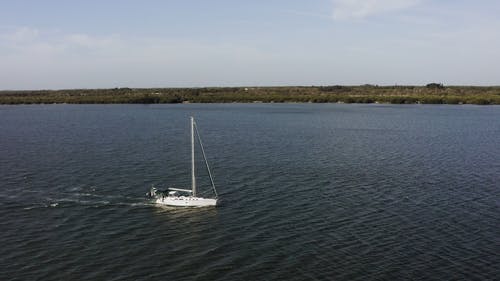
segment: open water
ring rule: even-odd
[[[0,280],[403,280],[499,280],[500,272],[500,106],[290,104],[192,104],[188,105],[56,105],[0,106]],[[155,206],[144,196],[151,185],[190,187],[189,115],[196,116],[207,155],[212,166],[221,204],[216,208],[170,208]],[[201,188],[208,187],[208,179],[199,169]]]

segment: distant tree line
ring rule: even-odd
[[[433,89],[443,89],[445,88],[443,84],[441,83],[430,83],[426,85],[426,88]]]
[[[340,85],[324,86],[265,87],[212,87],[190,88],[128,88],[94,89],[48,90],[24,91],[0,91],[0,104],[39,104],[60,103],[83,104],[110,104],[133,103],[147,104],[164,103],[218,103],[241,102],[245,103],[258,102],[302,102],[325,103],[379,103],[412,104],[418,103],[433,104],[500,104],[500,87],[446,86],[440,83],[430,83],[424,86],[382,86],[366,84],[359,86],[344,86]]]

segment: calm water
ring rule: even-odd
[[[500,276],[500,107],[466,106],[295,104],[215,104],[211,105],[68,105],[0,106],[0,280],[392,280],[399,279],[428,280],[495,280]],[[176,209],[155,206],[144,196],[151,185],[184,187],[189,185],[189,115],[196,115],[221,199],[221,205],[214,209]],[[200,169],[200,183],[208,187],[208,181]]]

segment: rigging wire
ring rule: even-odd
[[[202,153],[206,166],[210,179],[214,193],[215,193],[215,198],[219,197],[218,196],[215,186],[212,174],[211,173],[207,159],[205,153],[201,139],[197,126],[196,121],[192,120],[194,121],[194,127],[196,131],[196,135],[200,145],[202,152]]]

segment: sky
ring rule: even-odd
[[[449,85],[500,85],[500,2],[495,0],[280,0],[120,0],[15,0],[0,0],[0,90],[142,87],[276,86],[301,85],[423,85],[433,82]]]

